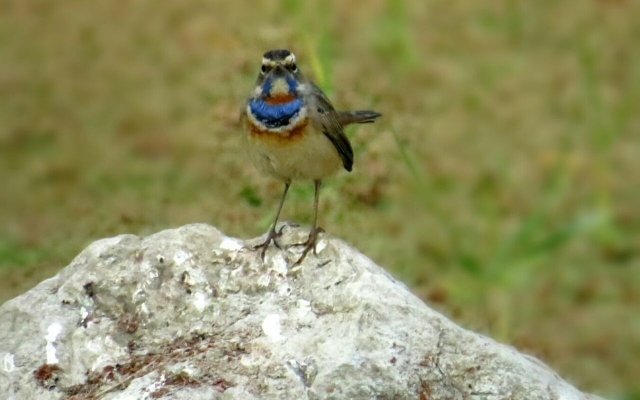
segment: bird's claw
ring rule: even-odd
[[[311,250],[313,250],[314,255],[317,255],[316,249],[317,239],[319,233],[325,233],[324,229],[320,227],[316,227],[311,230],[307,239],[303,242],[290,245],[290,247],[299,246],[304,246],[303,252],[299,259],[292,266],[299,266],[306,257],[307,253]]]
[[[269,230],[266,240],[262,243],[252,247],[252,250],[262,249],[260,255],[262,260],[264,261],[266,251],[270,243],[273,242],[278,249],[282,249],[281,245],[278,243],[277,239],[282,236],[282,232],[285,226],[283,225],[276,231],[275,227]]]

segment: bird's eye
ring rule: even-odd
[[[296,72],[297,70],[297,66],[294,62],[294,64],[291,64],[289,68],[292,72]]]
[[[266,65],[262,65],[261,67],[261,71],[262,73],[266,73],[268,68],[267,67]]]

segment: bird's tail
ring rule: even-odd
[[[371,110],[358,110],[356,111],[342,111],[338,112],[338,117],[340,122],[342,126],[358,123],[358,124],[365,123],[370,123],[374,122],[377,118],[383,115]]]

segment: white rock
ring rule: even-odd
[[[266,336],[272,341],[277,342],[282,340],[285,338],[281,334],[281,330],[282,330],[280,321],[281,317],[277,314],[272,314],[267,316],[264,320],[262,324],[262,329]]]
[[[369,259],[337,239],[324,234],[316,256],[311,253],[294,274],[289,265],[300,254],[269,247],[265,263],[239,239],[228,238],[212,227],[200,224],[164,231],[146,238],[124,235],[94,242],[57,275],[0,307],[0,398],[38,400],[68,398],[69,389],[93,399],[99,394],[103,400],[121,400],[162,398],[178,400],[241,399],[498,399],[584,400],[597,398],[570,386],[541,362],[481,335],[463,329],[430,308]],[[289,228],[279,240],[285,247],[307,233],[300,228]],[[34,370],[47,371],[47,364],[57,363],[56,379],[37,379]]]

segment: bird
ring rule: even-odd
[[[300,265],[312,248],[315,254],[318,234],[325,231],[317,225],[320,186],[324,179],[338,173],[343,167],[348,173],[352,171],[354,159],[353,149],[343,129],[349,124],[373,123],[381,114],[371,110],[337,111],[322,90],[312,81],[306,78],[298,66],[295,55],[287,49],[275,49],[264,53],[254,88],[242,108],[240,119],[250,160],[257,169],[283,182],[284,190],[275,217],[264,242],[252,247],[253,250],[261,250],[260,254],[263,261],[268,247],[272,241],[276,247],[281,248],[277,240],[282,234],[282,227],[277,232],[276,227],[289,188],[293,181],[314,181],[314,213],[312,225],[307,240],[291,245],[304,247],[301,255],[293,265]]]

